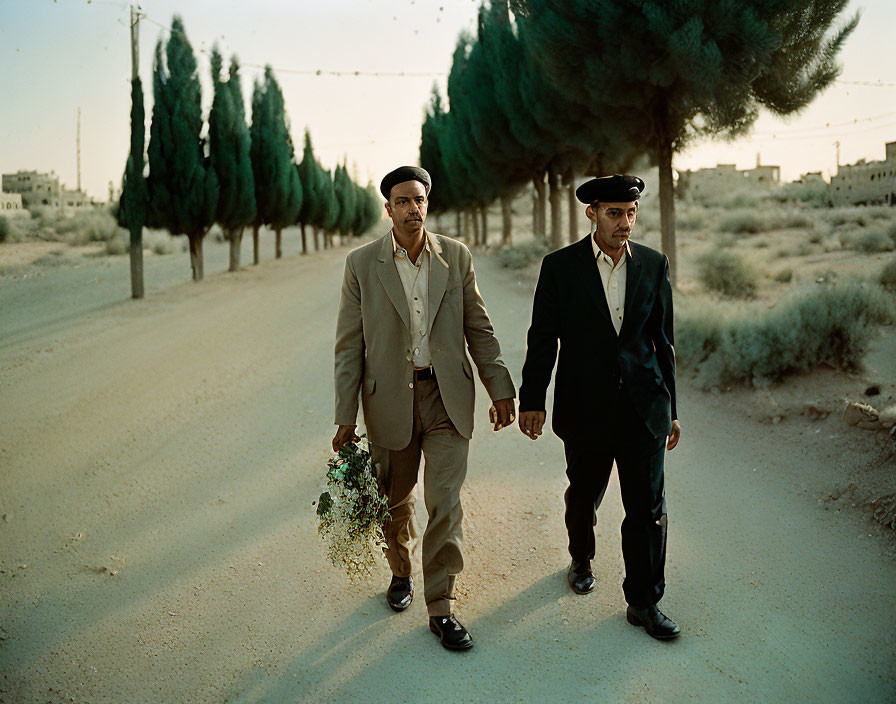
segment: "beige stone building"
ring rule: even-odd
[[[885,160],[867,162],[863,159],[851,165],[839,166],[837,174],[831,178],[831,194],[834,205],[862,205],[879,204],[896,205],[896,142],[890,142],[885,144]]]
[[[70,215],[92,206],[88,197],[81,191],[65,189],[60,183],[59,179],[52,170],[49,174],[33,171],[19,171],[14,174],[2,174],[2,191],[11,194],[20,194],[24,208],[53,208],[65,215]]]
[[[695,199],[719,197],[745,189],[780,185],[780,167],[773,165],[762,165],[757,154],[757,166],[751,169],[738,170],[734,164],[720,164],[715,167],[699,169],[695,171],[686,170],[679,172],[678,187],[681,194]]]
[[[0,191],[0,216],[8,216],[26,214],[27,212],[24,208],[21,194],[17,193],[8,193]]]

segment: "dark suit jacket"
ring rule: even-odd
[[[673,341],[673,310],[668,261],[664,255],[643,245],[630,241],[631,254],[627,262],[624,318],[619,337],[614,329],[589,235],[578,242],[547,255],[543,260],[534,298],[532,323],[528,333],[528,346],[520,393],[520,411],[546,410],[546,393],[557,357],[558,341],[560,349],[556,376],[552,428],[563,440],[573,440],[579,434],[592,432],[592,426],[582,420],[600,413],[601,408],[617,391],[621,380],[641,418],[654,436],[661,437],[671,433],[671,421],[677,418],[675,400],[675,363]]]

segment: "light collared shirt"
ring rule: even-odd
[[[433,241],[428,232],[424,231],[425,237],[424,247],[416,262],[411,261],[407,251],[398,243],[393,230],[392,237],[394,262],[406,296],[410,317],[411,349],[409,356],[415,368],[420,369],[430,367],[432,363],[429,342],[429,278],[431,262],[434,248],[438,257],[438,243]]]
[[[626,280],[627,272],[627,257],[632,255],[628,241],[625,242],[625,252],[615,265],[613,259],[601,250],[597,244],[594,235],[591,235],[591,242],[601,279],[612,322],[618,336],[622,326],[624,314]]]

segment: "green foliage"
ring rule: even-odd
[[[306,225],[321,226],[327,211],[326,195],[325,190],[326,186],[325,179],[329,180],[314,155],[310,132],[306,129],[304,139],[303,158],[297,169],[304,196],[302,205],[297,216],[297,221]]]
[[[676,350],[682,367],[696,370],[703,385],[708,386],[744,381],[756,385],[778,380],[787,375],[825,364],[847,369],[856,367],[865,352],[871,335],[871,325],[893,322],[896,317],[896,305],[878,286],[854,282],[843,284],[826,284],[798,294],[769,310],[763,306],[729,309],[711,306],[679,314],[676,324]]]
[[[252,101],[252,124],[250,130],[250,151],[256,202],[256,224],[267,225],[275,230],[294,224],[306,200],[310,200],[310,192],[301,181],[295,165],[295,155],[282,93],[270,66],[265,66],[263,82],[255,82]]]
[[[699,280],[706,289],[720,293],[725,296],[740,298],[752,298],[756,291],[758,278],[752,267],[738,254],[721,249],[713,249],[698,258],[697,263]]]
[[[341,236],[345,237],[351,234],[354,222],[357,217],[357,209],[364,206],[359,201],[359,194],[348,173],[347,168],[344,164],[336,168],[334,176],[334,190],[338,204],[339,216],[336,226]]]
[[[503,267],[513,269],[521,269],[539,261],[548,253],[549,249],[544,240],[537,238],[529,242],[519,245],[510,246],[501,248],[498,253],[498,260]]]
[[[774,194],[775,198],[780,201],[791,201],[800,203],[813,208],[828,208],[832,207],[831,190],[829,184],[822,182],[812,182],[808,183],[792,182],[780,187]]]
[[[209,119],[209,137],[210,159],[219,184],[219,194],[215,219],[227,235],[252,224],[256,217],[255,186],[250,152],[251,142],[245,119],[244,103],[239,78],[239,67],[236,57],[233,57],[227,81],[222,77],[223,59],[216,45],[212,50],[211,67],[214,96]]]
[[[321,228],[326,232],[333,232],[337,227],[340,218],[339,201],[335,189],[334,182],[329,170],[321,169],[322,178],[320,184],[319,194],[323,202],[323,207],[320,224]]]
[[[203,237],[215,219],[219,190],[218,180],[206,153],[206,143],[202,136],[201,91],[195,58],[180,16],[174,16],[170,37],[164,49],[161,39],[156,46],[153,73],[153,91],[154,99],[148,151],[149,175],[147,182],[150,202],[148,224],[153,227],[168,230],[172,233]]]

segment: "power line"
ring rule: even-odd
[[[778,130],[754,133],[753,136],[769,136],[773,137],[781,135],[789,136],[794,134],[808,136],[805,133],[822,131],[834,128],[844,127],[857,125],[866,122],[873,122],[877,120],[891,118],[896,115],[896,112],[889,113],[863,118],[859,118],[839,123],[828,123],[816,126],[795,128],[791,130]],[[816,136],[824,136],[822,133]]]
[[[372,77],[383,78],[404,77],[425,78],[442,77],[447,76],[447,72],[381,71],[339,71],[320,69],[298,69],[278,67],[271,68],[278,73],[313,76],[344,77]],[[170,35],[171,29],[144,14],[141,18],[159,27]],[[266,65],[250,63],[243,63],[242,67],[265,69]],[[199,47],[198,52],[207,55],[209,51]]]
[[[853,81],[835,80],[835,83],[843,85],[861,86],[870,87],[878,87],[891,88],[896,87],[896,83],[891,82],[873,81]]]

